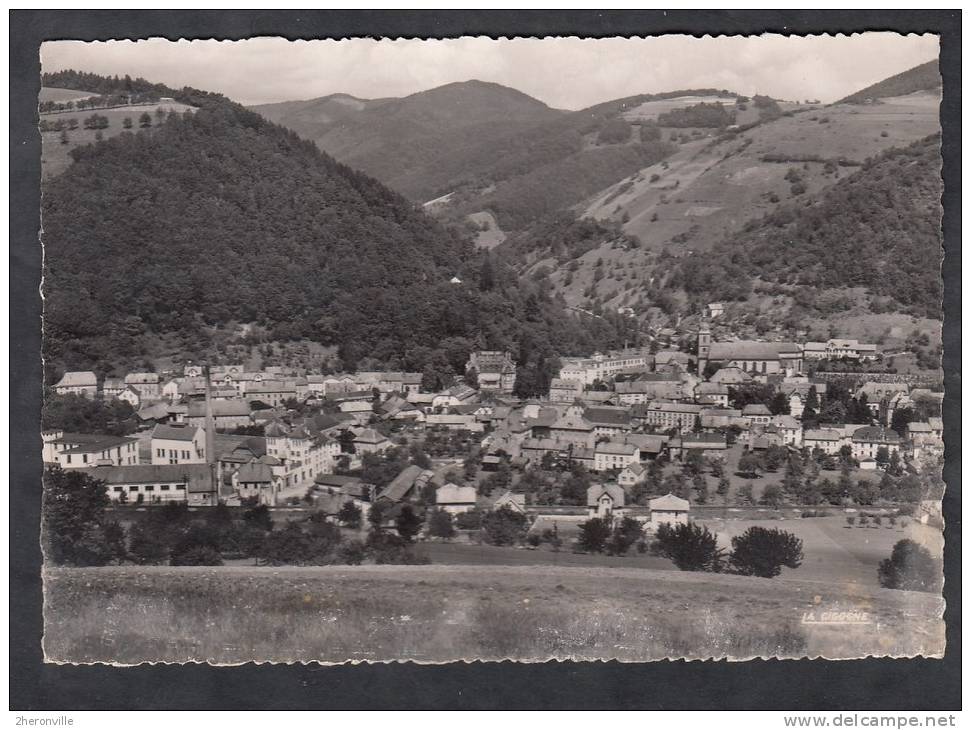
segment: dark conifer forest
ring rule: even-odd
[[[305,338],[336,347],[347,369],[366,356],[396,369],[457,368],[473,347],[509,348],[519,360],[523,393],[542,392],[555,368],[555,354],[620,344],[624,335],[604,320],[581,325],[552,300],[543,281],[520,281],[510,269],[417,210],[414,205],[371,178],[338,163],[306,141],[221,96],[185,89],[159,91],[198,108],[193,113],[171,114],[151,129],[125,133],[74,151],[75,164],[45,185],[43,200],[43,239],[45,246],[45,348],[51,378],[64,369],[111,369],[140,359],[150,338],[173,335],[185,350],[205,356],[207,327],[239,322],[258,322],[278,340]],[[98,92],[111,93],[111,83],[98,82]],[[443,351],[454,353],[454,362],[442,363]]]

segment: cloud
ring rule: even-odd
[[[638,39],[589,39],[567,38],[495,40],[481,37],[431,41],[354,39],[348,40],[289,41],[278,38],[257,38],[244,41],[170,41],[162,39],[99,42],[55,41],[44,43],[41,50],[42,70],[53,71],[71,68],[104,74],[140,76],[175,87],[188,86],[219,92],[246,104],[313,98],[339,92],[365,98],[406,95],[452,82],[477,78],[513,87],[558,108],[573,109],[636,94],[704,87],[724,88],[746,94],[761,93],[784,99],[814,98],[828,103],[880,80],[937,57],[939,50],[938,36],[876,32],[851,35],[792,37],[777,35],[696,38],[677,35]]]

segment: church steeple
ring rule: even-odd
[[[702,315],[698,333],[698,340],[697,344],[698,356],[698,376],[703,377],[707,366],[710,354],[711,336],[710,322],[706,316]]]

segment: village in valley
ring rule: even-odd
[[[354,537],[370,529],[397,532],[410,543],[488,544],[528,550],[623,553],[646,552],[660,525],[716,521],[723,532],[733,520],[760,520],[762,524],[837,515],[851,524],[941,524],[943,432],[940,383],[879,371],[883,355],[877,345],[846,339],[802,343],[713,338],[724,308],[709,305],[693,332],[658,335],[648,346],[582,356],[563,356],[547,397],[524,399],[513,396],[517,367],[508,351],[474,351],[452,384],[433,393],[423,388],[423,373],[380,371],[324,374],[280,365],[249,372],[240,364],[185,365],[181,370],[103,378],[93,372],[66,372],[54,386],[55,398],[123,402],[131,405],[126,434],[74,433],[52,427],[42,434],[46,464],[103,481],[115,515],[122,521],[175,502],[194,510],[265,507],[277,525],[308,517],[337,525]],[[624,518],[635,532],[616,545],[605,536]],[[603,540],[585,534],[590,520],[604,524]],[[498,527],[487,516],[509,513],[512,528]],[[311,556],[290,555],[290,562],[314,561]],[[256,550],[246,558],[277,560]]]

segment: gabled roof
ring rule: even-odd
[[[395,502],[399,502],[405,498],[423,472],[422,468],[415,465],[409,465],[398,474],[381,492],[378,496],[378,499],[385,499]]]
[[[109,485],[124,484],[144,484],[185,483],[189,492],[196,493],[212,492],[211,475],[208,464],[192,464],[160,465],[141,464],[137,465],[92,467],[80,470],[98,479],[103,480]]]
[[[742,411],[742,416],[771,416],[772,414],[770,409],[763,404],[759,403],[745,405]]]
[[[867,426],[856,430],[853,434],[853,441],[861,442],[882,443],[896,443],[901,440],[899,435],[894,431],[890,429],[878,426]]]
[[[159,424],[154,427],[151,433],[151,439],[162,439],[180,441],[192,442],[196,436],[200,429],[196,426],[171,425]]]
[[[715,342],[711,344],[709,355],[711,361],[755,360],[777,360],[784,355],[797,355],[802,353],[802,347],[796,343],[782,342],[737,341],[733,342]]]
[[[831,429],[810,429],[805,431],[803,437],[804,441],[838,441],[842,439],[842,435],[839,431]]]
[[[626,494],[622,487],[614,483],[602,484],[597,483],[590,486],[587,490],[587,507],[596,507],[602,495],[606,494],[610,496],[615,507],[623,507],[625,504]]]
[[[650,500],[649,507],[651,511],[688,511],[690,506],[689,501],[669,493],[666,495]]]
[[[597,444],[595,448],[595,453],[613,455],[624,455],[629,456],[634,454],[639,450],[637,446],[628,443],[607,441]]]
[[[376,444],[388,441],[387,437],[384,436],[373,429],[365,429],[356,436],[354,440],[355,442],[371,444]]]
[[[250,416],[250,406],[246,401],[238,400],[213,400],[212,405],[213,417]],[[188,417],[193,418],[205,417],[205,402],[201,400],[198,401],[191,401],[188,405]]]
[[[94,453],[103,451],[128,444],[138,442],[136,438],[110,436],[105,435],[93,440],[87,441],[75,447],[66,450],[61,453],[70,454]],[[57,441],[64,441],[62,438]]]
[[[583,415],[584,420],[592,424],[597,425],[628,426],[630,425],[631,414],[629,410],[624,409],[589,407],[584,410]]]
[[[246,483],[272,483],[273,477],[271,467],[267,464],[256,461],[250,463],[244,464],[237,470],[236,475],[239,482]]]
[[[475,487],[469,486],[459,486],[453,483],[448,483],[436,489],[435,496],[436,504],[442,505],[447,504],[467,505],[476,503],[477,495]]]
[[[133,372],[127,374],[124,379],[124,382],[129,385],[134,385],[157,384],[159,381],[159,377],[157,373],[147,372]]]
[[[55,387],[84,387],[97,386],[97,377],[92,371],[72,371],[65,373]]]

